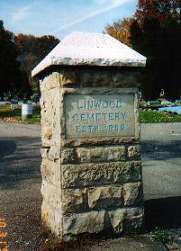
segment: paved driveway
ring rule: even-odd
[[[181,195],[181,123],[170,123],[166,124],[154,124],[150,125],[148,124],[143,124],[141,132],[142,143],[143,161],[143,173],[144,187],[145,199],[161,198],[166,197],[177,196]]]
[[[4,238],[10,246],[10,251],[21,251],[26,250],[28,251],[37,250],[41,243],[42,238],[39,237],[41,233],[40,218],[40,207],[41,203],[40,188],[41,179],[39,170],[40,162],[40,150],[39,152],[40,144],[40,126],[5,124],[1,122],[0,125],[0,218],[2,218],[6,221],[7,227],[3,229],[0,229],[0,231],[7,232],[8,236]]]
[[[41,179],[39,170],[40,164],[40,156],[39,152],[40,146],[40,126],[34,125],[28,125],[8,124],[0,122],[0,127],[0,217],[6,221],[7,227],[3,229],[9,234],[5,238],[10,246],[10,250],[14,251],[18,250],[23,251],[39,250],[40,243],[46,238],[41,231],[40,216],[40,207],[41,203],[40,188]],[[144,184],[145,204],[146,226],[150,228],[156,225],[163,225],[168,224],[168,227],[176,225],[181,226],[181,164],[181,123],[173,124],[152,124],[142,125],[141,136],[142,140],[143,162],[143,176]]]
[[[145,212],[146,228],[149,230],[156,226],[168,228],[181,228],[181,123],[170,123],[166,124],[143,124],[141,132],[142,143],[143,161],[143,177],[145,201]]]

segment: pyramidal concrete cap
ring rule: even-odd
[[[134,50],[107,34],[97,33],[77,32],[73,32],[62,40],[32,71],[32,76],[35,76],[47,68],[54,65],[69,65],[76,66],[80,65],[99,66],[109,67],[112,66],[123,67],[121,66],[132,67],[144,67],[146,64],[146,58]]]

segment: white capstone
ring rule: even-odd
[[[73,32],[62,40],[32,71],[32,76],[36,75],[52,65],[83,65],[106,66],[117,66],[144,67],[146,63],[146,58],[134,50],[107,34],[95,33]]]

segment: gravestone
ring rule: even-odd
[[[138,92],[140,72],[140,68],[145,66],[146,58],[108,35],[93,33],[72,33],[53,49],[43,61],[33,70],[32,75],[39,77],[41,93],[42,161],[41,169],[42,177],[42,185],[41,190],[43,198],[42,207],[42,221],[59,239],[64,239],[84,233],[103,233],[107,231],[117,234],[139,232],[142,226],[144,215],[142,181],[142,170],[139,140],[140,140],[140,128],[138,118]]]

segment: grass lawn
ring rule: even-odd
[[[140,122],[143,123],[153,123],[170,122],[181,122],[181,114],[175,114],[167,112],[150,111],[140,111]]]
[[[36,108],[33,112],[33,116],[30,118],[25,119],[27,120],[22,121],[21,116],[21,111],[20,107],[19,109],[12,110],[10,105],[4,105],[0,106],[0,119],[1,119],[8,122],[17,122],[22,123],[20,122],[32,124],[36,123],[40,123],[40,109]]]

